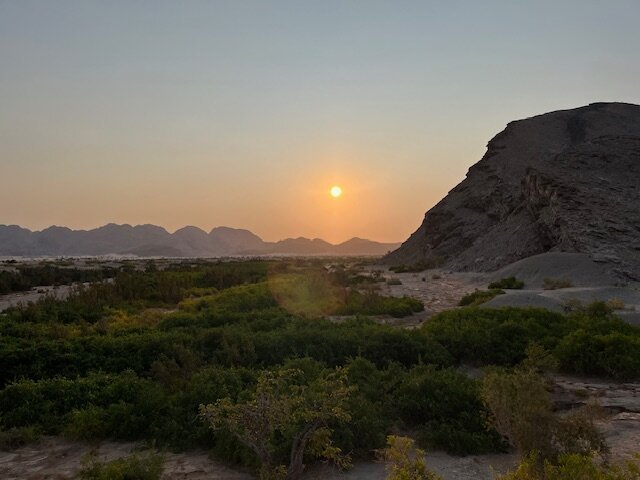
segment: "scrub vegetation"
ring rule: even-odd
[[[15,292],[26,291],[39,286],[62,285],[67,285],[77,283],[94,282],[106,279],[114,275],[114,270],[110,268],[88,269],[71,268],[67,266],[55,265],[44,263],[42,265],[26,266],[22,265],[14,266],[10,263],[7,264],[12,268],[0,271],[0,295]]]
[[[150,263],[144,270],[125,268],[109,273],[113,280],[77,288],[66,301],[47,298],[28,306],[11,309],[0,316],[0,437],[5,445],[20,445],[40,434],[61,435],[88,441],[108,439],[146,442],[157,447],[178,450],[206,448],[218,458],[260,473],[263,478],[299,478],[302,466],[326,458],[344,467],[354,459],[371,457],[386,445],[389,434],[411,434],[421,448],[440,449],[457,454],[504,451],[513,438],[493,422],[492,403],[484,393],[482,383],[459,372],[460,364],[511,369],[525,361],[533,344],[545,349],[561,371],[623,379],[636,379],[640,370],[640,330],[617,319],[606,304],[595,304],[564,315],[539,309],[481,309],[470,307],[443,312],[431,318],[421,329],[407,330],[377,323],[372,315],[403,316],[423,309],[422,304],[411,298],[386,298],[375,289],[376,281],[353,280],[351,272],[336,274],[317,260],[178,263],[160,268]],[[507,389],[516,381],[511,376],[495,382]],[[105,468],[121,468],[97,465],[93,479]],[[395,441],[389,448],[413,448]],[[401,468],[421,469],[420,465],[405,465]],[[262,418],[258,428],[250,422]],[[333,322],[334,315],[348,315]]]
[[[501,289],[497,288],[493,288],[488,290],[477,290],[462,297],[458,305],[461,306],[478,306],[482,304],[487,302],[493,298],[497,296],[506,293]]]

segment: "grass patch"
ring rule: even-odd
[[[100,462],[94,457],[90,457],[81,471],[78,478],[82,480],[159,480],[164,470],[164,456],[154,453],[150,453],[145,455],[136,454],[106,462]]]
[[[0,430],[0,450],[9,451],[19,448],[34,442],[39,439],[39,434],[35,427],[31,426],[25,427],[16,427],[5,430]]]
[[[477,306],[487,302],[488,301],[497,296],[506,293],[500,289],[491,289],[489,290],[477,290],[467,295],[463,296],[458,305],[461,306]]]

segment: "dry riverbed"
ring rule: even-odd
[[[606,409],[606,415],[599,423],[610,445],[612,459],[617,460],[627,458],[640,449],[640,383],[623,383],[565,376],[556,376],[553,397],[556,407],[563,410],[578,407],[595,398]],[[57,438],[45,438],[39,442],[11,452],[0,452],[0,479],[65,480],[74,478],[81,467],[84,456],[92,450],[103,460],[113,459],[129,454],[136,448],[136,444],[107,442],[96,445],[88,445]],[[436,270],[418,273],[395,273],[384,270],[385,279],[400,279],[401,285],[379,284],[383,294],[398,296],[412,296],[425,302],[425,312],[403,319],[379,318],[378,321],[408,328],[417,327],[435,313],[456,307],[461,297],[477,289],[486,288],[488,280],[486,275],[474,273],[454,273]],[[426,460],[430,468],[447,480],[489,480],[513,466],[517,459],[513,454],[482,455],[455,457],[442,452],[428,452]],[[165,479],[205,480],[210,479],[249,480],[252,476],[239,470],[233,469],[209,457],[205,451],[170,454],[166,455]],[[384,464],[376,462],[360,462],[347,472],[339,472],[327,466],[321,466],[310,471],[304,476],[308,480],[383,480],[386,475]],[[536,294],[545,293],[537,289]]]

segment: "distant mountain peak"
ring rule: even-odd
[[[285,239],[278,242],[266,242],[249,230],[223,226],[215,227],[208,233],[196,226],[186,226],[177,230],[172,234],[162,227],[151,224],[136,225],[109,223],[103,226],[89,230],[73,230],[66,227],[53,226],[41,231],[34,232],[15,225],[0,225],[0,255],[9,256],[35,256],[48,255],[57,256],[123,254],[145,256],[164,256],[211,257],[248,254],[255,255],[381,255],[394,248],[398,244],[385,244],[359,239],[356,246],[350,241],[338,245],[334,245],[320,238],[310,239],[303,237]]]
[[[198,227],[189,225],[181,228],[175,231],[174,234],[185,233],[195,233],[207,235],[206,231],[205,231]]]

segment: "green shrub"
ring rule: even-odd
[[[398,388],[395,398],[399,417],[410,427],[419,429],[419,439],[424,446],[444,449],[450,453],[459,454],[479,453],[493,451],[501,447],[501,442],[497,433],[488,427],[488,413],[481,400],[478,382],[452,369],[437,369],[431,366],[417,366],[409,371]]]
[[[170,406],[168,399],[160,386],[152,381],[140,378],[131,371],[116,375],[94,374],[76,379],[57,378],[38,381],[24,380],[12,384],[0,391],[0,420],[3,428],[36,426],[45,434],[59,434],[73,418],[72,433],[77,433],[80,438],[90,438],[90,434],[97,432],[115,438],[128,440],[142,438],[155,432],[161,424],[161,418]]]
[[[498,450],[501,445],[484,423],[486,414],[479,400],[475,382],[447,368],[459,364],[512,366],[522,361],[529,345],[535,342],[554,354],[563,371],[632,379],[640,373],[640,330],[614,317],[610,306],[601,302],[577,308],[568,315],[538,309],[516,308],[466,308],[450,310],[430,317],[421,329],[410,330],[377,323],[365,315],[409,315],[425,308],[417,299],[385,297],[345,267],[340,279],[323,271],[323,261],[299,260],[292,262],[231,262],[227,265],[199,264],[150,268],[148,272],[122,271],[114,283],[84,289],[65,301],[50,299],[34,306],[16,309],[0,316],[0,428],[8,444],[19,445],[33,434],[65,434],[83,440],[113,439],[142,441],[175,449],[205,448],[226,461],[255,467],[255,455],[225,431],[214,432],[197,419],[199,404],[214,404],[220,397],[240,401],[254,390],[257,377],[264,371],[295,367],[311,377],[319,371],[348,365],[349,384],[359,387],[345,404],[352,418],[350,425],[337,425],[333,437],[338,448],[355,455],[370,456],[372,449],[384,447],[385,436],[399,429],[413,432],[421,443],[459,453]],[[324,318],[329,308],[339,308],[349,319]]]
[[[525,352],[530,342],[539,343],[549,349],[556,346],[557,340],[571,331],[571,326],[562,314],[542,309],[524,308],[502,308],[498,309],[482,308],[464,308],[442,312],[434,316],[424,325],[423,330],[428,336],[442,345],[453,357],[458,362],[476,365],[515,365],[525,358]]]
[[[424,450],[414,448],[414,440],[407,437],[401,437],[390,434],[387,438],[387,447],[380,452],[380,460],[387,463],[386,468],[388,473],[387,480],[442,480],[442,477],[429,470],[424,459],[425,455]]]
[[[339,315],[390,315],[394,317],[404,317],[424,310],[424,304],[419,300],[407,296],[401,297],[386,297],[374,292],[370,291],[363,293],[355,291],[351,291],[348,296],[345,303],[335,313]]]
[[[426,335],[440,344],[459,362],[477,365],[493,365],[512,366],[524,359],[528,344],[536,343],[551,351],[558,360],[562,371],[591,375],[599,375],[623,379],[639,378],[640,374],[640,329],[612,316],[611,311],[603,302],[596,302],[573,313],[566,315],[542,309],[505,307],[496,309],[482,308],[466,308],[442,312],[432,317],[422,328]]]
[[[66,435],[74,439],[87,441],[88,440],[102,439],[109,438],[111,433],[106,411],[103,407],[99,407],[94,405],[90,405],[84,409],[74,410],[69,416],[68,424],[65,429]]]
[[[510,277],[506,277],[494,282],[490,283],[488,287],[490,289],[520,289],[524,288],[524,282],[516,279],[516,277],[512,276]]]
[[[592,332],[580,329],[566,336],[558,345],[554,352],[558,359],[562,369],[573,373],[604,376],[624,380],[634,380],[640,375],[640,337],[617,332],[599,335]]]
[[[573,286],[571,281],[566,279],[550,278],[544,278],[543,283],[543,289],[548,290],[554,290],[558,289],[569,288]]]
[[[36,428],[32,426],[26,427],[15,427],[4,430],[0,430],[0,451],[7,451],[22,447],[38,440],[40,436]]]
[[[482,290],[477,290],[473,292],[462,297],[462,298],[459,302],[458,306],[477,306],[482,304],[501,294],[506,293],[500,289],[492,289],[484,291]]]
[[[144,455],[137,454],[105,462],[98,461],[95,457],[88,460],[86,465],[82,469],[79,474],[80,480],[159,480],[164,470],[164,456],[153,453],[149,453]]]

